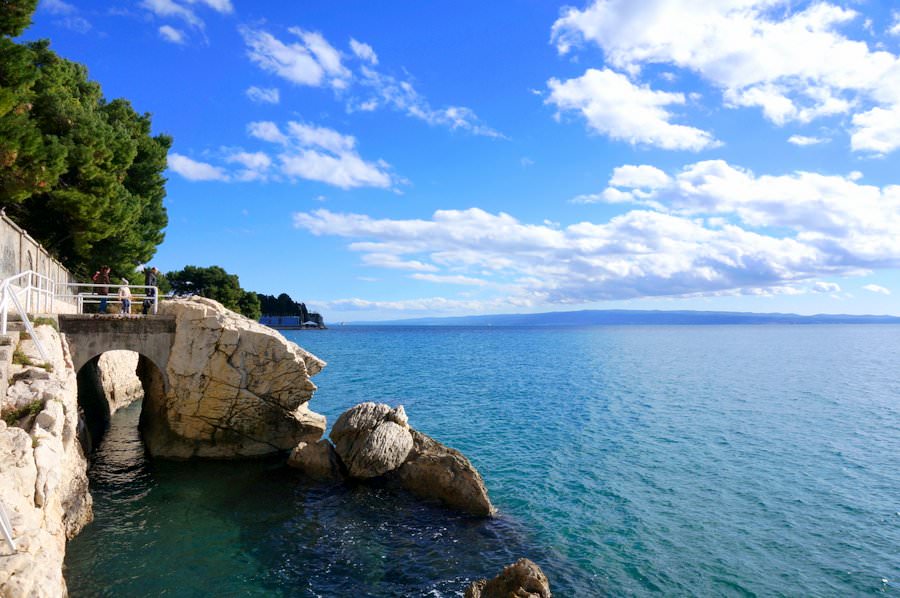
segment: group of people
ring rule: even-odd
[[[102,314],[107,313],[109,292],[110,276],[110,267],[104,264],[92,277],[92,281],[97,285],[96,292],[100,295],[100,299],[98,312]],[[154,303],[159,271],[155,266],[144,270],[146,291],[142,306],[142,314],[147,315],[153,307]],[[132,293],[129,288],[129,281],[123,277],[118,292],[118,298],[121,303],[121,314],[131,314]]]

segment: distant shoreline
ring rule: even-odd
[[[551,312],[531,314],[510,314],[416,318],[397,320],[345,322],[348,326],[560,326],[613,325],[742,325],[787,324],[805,325],[818,324],[900,324],[900,316],[880,315],[825,314],[805,315],[782,313],[758,313],[752,312],[631,310],[582,310],[566,312]]]

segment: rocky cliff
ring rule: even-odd
[[[310,378],[324,367],[325,363],[271,329],[226,309],[214,300],[195,297],[162,302],[159,313],[176,317],[176,332],[164,379],[145,370],[147,391],[141,417],[142,434],[149,451],[155,456],[178,458],[200,457],[225,458],[257,456],[291,450],[300,442],[316,442],[325,431],[325,417],[309,410],[307,404],[316,389]]]
[[[0,538],[0,596],[57,597],[66,593],[62,570],[66,541],[80,531],[92,518],[91,501],[88,488],[86,459],[77,438],[78,428],[77,383],[66,346],[51,326],[38,326],[35,333],[50,356],[49,363],[40,358],[31,339],[19,341],[15,333],[10,344],[0,349],[0,369],[9,382],[6,394],[2,399],[2,420],[0,424],[0,500],[9,516],[16,545],[16,552]]]

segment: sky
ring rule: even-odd
[[[191,265],[218,265],[239,276],[243,288],[269,294],[285,292],[336,322],[429,316],[597,309],[684,309],[803,313],[900,314],[900,6],[888,1],[690,0],[503,1],[237,0],[42,0],[24,40],[48,38],[59,55],[85,64],[108,98],[128,97],[137,111],[152,113],[154,133],[171,134],[166,205],[170,224],[152,263],[165,272]]]

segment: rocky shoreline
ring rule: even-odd
[[[0,543],[0,596],[66,596],[62,568],[66,543],[92,519],[85,455],[92,443],[91,431],[101,429],[115,410],[143,397],[141,429],[148,451],[156,457],[233,459],[291,452],[287,463],[309,478],[331,482],[377,479],[474,516],[489,517],[496,514],[480,474],[461,453],[412,428],[403,408],[367,402],[348,409],[335,423],[329,440],[322,438],[326,419],[306,406],[317,387],[309,380],[326,364],[271,329],[229,311],[214,301],[196,298],[162,303],[161,312],[177,319],[176,333],[165,372],[132,352],[107,352],[75,373],[66,338],[49,325],[38,326],[35,333],[52,356],[47,364],[38,357],[33,341],[15,333],[0,343],[0,377],[5,385],[0,408],[0,484],[0,501],[10,516],[18,550]],[[100,393],[103,405],[87,414],[79,404],[79,385],[82,393]],[[514,595],[549,597],[548,593],[523,593]]]

